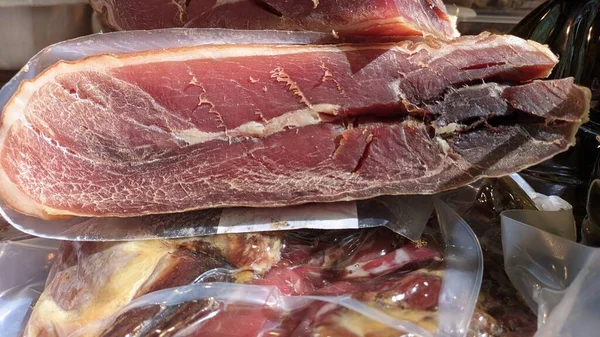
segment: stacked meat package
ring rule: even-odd
[[[536,303],[525,294],[517,272],[505,274],[502,250],[513,247],[500,239],[500,212],[509,209],[540,209],[525,185],[504,177],[543,161],[574,146],[577,129],[588,119],[591,91],[574,83],[572,78],[546,80],[559,60],[545,45],[506,35],[459,36],[441,0],[280,0],[194,1],[166,0],[90,0],[106,29],[115,31],[58,43],[38,53],[0,93],[0,193],[2,214],[11,225],[29,234],[63,241],[59,248],[44,252],[51,263],[43,291],[18,333],[27,337],[100,336],[332,336],[533,336],[539,326],[534,313]]]

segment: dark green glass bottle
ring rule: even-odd
[[[600,109],[598,109],[598,100],[600,96],[600,19],[600,0],[549,0],[534,10],[511,30],[511,34],[548,45],[554,53],[559,54],[560,60],[550,78],[574,77],[577,83],[589,87],[592,91],[592,110],[590,114],[590,121],[583,126],[578,134],[576,146],[565,153],[559,155],[550,160],[523,172],[526,179],[541,193],[560,195],[574,206],[578,224],[586,214],[586,200],[592,172],[598,153],[598,143],[597,138],[600,134]]]

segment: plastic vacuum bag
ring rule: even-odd
[[[504,271],[503,255],[501,237],[500,214],[507,210],[536,210],[535,203],[517,182],[508,177],[497,179],[486,179],[470,186],[442,194],[441,198],[457,212],[470,226],[479,239],[483,252],[484,270],[480,293],[476,308],[476,315],[480,315],[478,319],[484,325],[494,332],[489,336],[532,337],[537,329],[536,316],[521,298]],[[480,313],[487,313],[492,316],[492,320]]]
[[[24,326],[27,321],[33,305],[37,300],[43,289],[50,269],[58,251],[59,241],[36,238],[20,238],[20,240],[0,241],[0,286],[0,330],[3,336],[9,337],[14,336],[21,336]]]
[[[600,285],[600,250],[579,244],[575,242],[576,234],[572,213],[570,222],[564,223],[565,213],[571,210],[541,212],[506,211],[502,215],[502,238],[506,272],[514,285],[524,297],[528,304],[538,317],[538,331],[536,336],[595,336],[600,328],[600,323],[597,318],[600,313],[600,296],[596,290]]]
[[[91,218],[77,217],[72,219],[48,221],[20,214],[3,205],[0,200],[0,210],[12,226],[23,232],[40,237],[76,241],[111,241],[182,238],[225,233],[239,233],[302,229],[335,229],[368,228],[384,226],[412,240],[418,240],[433,210],[433,196],[384,196],[363,201],[322,204],[310,204],[295,206],[263,209],[257,208],[241,208],[213,209],[182,213],[125,218]]]
[[[60,336],[73,332],[73,336],[146,336],[195,336],[210,331],[212,336],[255,336],[275,333],[281,336],[306,336],[317,333],[339,336],[398,336],[398,331],[419,336],[481,336],[490,332],[477,320],[484,314],[475,314],[483,266],[479,243],[467,224],[446,205],[436,200],[437,221],[430,222],[421,240],[415,243],[384,228],[353,230],[301,230],[244,234],[226,234],[175,240],[151,240],[120,242],[66,242],[59,253],[45,290],[32,315],[26,336],[35,336],[43,329],[50,329]]]
[[[477,238],[469,226],[447,205],[436,199],[436,211],[441,231],[444,237],[445,245],[444,253],[446,264],[446,268],[439,303],[440,315],[438,321],[440,335],[457,336],[463,336],[467,333],[467,329],[475,307],[481,285],[483,274],[483,255]]]

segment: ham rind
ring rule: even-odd
[[[132,30],[180,27],[197,28],[221,28],[262,30],[266,29],[333,32],[341,37],[379,37],[392,38],[429,35],[444,38],[452,38],[458,36],[454,20],[447,14],[445,6],[441,0],[375,0],[371,1],[357,0],[336,1],[332,0],[309,0],[301,1],[279,0],[205,0],[201,1],[165,0],[89,0],[92,7],[100,14],[105,24],[116,30]]]
[[[557,60],[544,46],[509,36],[485,35],[446,42],[435,40],[389,44],[322,46],[206,46],[130,54],[93,56],[78,62],[56,64],[33,80],[24,83],[4,109],[0,135],[0,196],[9,206],[21,212],[43,218],[71,216],[135,216],[231,206],[271,207],[305,203],[363,199],[386,194],[431,194],[466,184],[484,176],[502,176],[542,161],[572,146],[577,127],[588,118],[590,90],[576,86],[571,79],[512,85],[548,76]],[[496,93],[482,100],[471,93],[477,91]],[[520,98],[535,92],[528,102]]]

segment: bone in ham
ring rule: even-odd
[[[205,46],[117,55],[98,55],[74,62],[56,64],[32,80],[25,82],[4,109],[0,135],[0,194],[7,204],[20,212],[44,218],[70,216],[133,216],[229,206],[267,207],[368,198],[385,194],[431,194],[463,185],[485,176],[502,176],[540,162],[572,146],[577,129],[588,117],[590,90],[575,85],[572,80],[533,81],[548,75],[558,59],[544,46],[513,37],[484,34],[447,41],[432,40],[386,44],[293,46],[277,45],[229,46]]]
[[[268,29],[331,32],[342,37],[382,37],[395,38],[400,37],[430,35],[442,38],[452,38],[458,36],[454,21],[447,13],[442,0],[347,0],[343,1],[329,0],[304,0],[300,1],[280,0],[204,0],[200,1],[168,0],[90,0],[90,4],[100,15],[106,25],[116,30],[133,30],[181,27],[196,28],[220,28],[262,30]]]
[[[283,312],[271,303],[254,305],[251,291],[229,302],[215,298],[202,298],[173,305],[157,305],[147,298],[132,307],[131,302],[161,290],[175,292],[169,288],[204,282],[230,282],[275,287],[286,296],[310,295],[323,296],[349,295],[372,308],[397,318],[410,321],[429,331],[435,331],[437,306],[443,276],[442,257],[434,241],[428,241],[427,246],[419,246],[383,228],[374,229],[331,231],[300,231],[266,234],[222,235],[184,240],[142,241],[114,243],[64,242],[52,270],[46,288],[35,307],[25,333],[25,337],[100,336],[106,337],[137,336],[235,336],[250,337],[276,335],[285,336],[398,336],[398,331],[344,307],[318,301]],[[382,264],[381,258],[387,256],[396,257]],[[348,270],[361,271],[348,275]],[[492,329],[480,333],[493,333]]]

